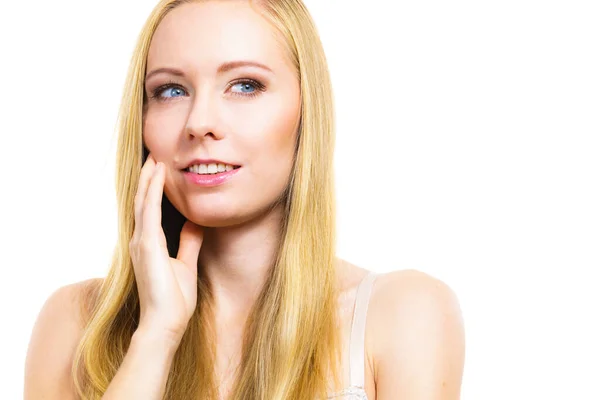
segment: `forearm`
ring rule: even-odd
[[[138,330],[133,335],[130,346],[119,369],[109,385],[101,400],[127,400],[131,399],[162,400],[165,392],[169,372],[178,344],[164,337],[145,330]]]

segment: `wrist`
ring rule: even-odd
[[[155,328],[139,326],[134,333],[132,337],[132,344],[138,345],[144,348],[165,349],[171,354],[174,354],[179,347],[182,336]]]

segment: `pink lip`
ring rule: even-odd
[[[235,169],[214,174],[206,174],[202,175],[193,172],[183,171],[186,180],[194,184],[204,187],[210,187],[217,186],[224,183],[233,177],[242,167]]]

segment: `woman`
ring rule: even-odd
[[[304,399],[458,400],[464,360],[464,336],[458,301],[447,285],[418,271],[398,271],[379,275],[336,258],[333,171],[334,130],[332,92],[325,57],[314,24],[301,0],[231,1],[196,1],[162,0],[144,26],[132,60],[122,102],[117,172],[119,239],[111,268],[105,280],[91,280],[59,289],[46,303],[34,328],[26,368],[26,399],[46,398],[123,399]],[[40,349],[72,349],[60,366]],[[37,378],[47,372],[71,369],[72,378],[61,375]],[[73,304],[83,307],[82,319],[73,322]],[[57,327],[56,315],[63,315],[67,324]],[[67,335],[64,326],[77,326]]]

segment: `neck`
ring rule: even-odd
[[[236,325],[246,317],[261,291],[274,262],[281,235],[281,226],[283,215],[283,205],[271,210],[267,213],[246,223],[231,227],[205,228],[205,234],[198,261],[213,291],[215,311],[217,319],[224,322],[229,320]]]

